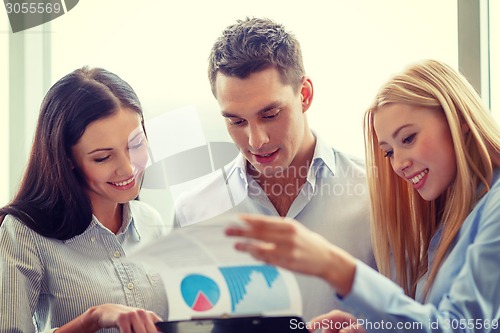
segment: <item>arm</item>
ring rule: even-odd
[[[358,263],[352,291],[344,300],[345,304],[358,311],[356,315],[373,323],[384,321],[393,325],[410,325],[414,331],[425,332],[495,332],[499,330],[500,312],[500,286],[498,278],[500,262],[500,190],[498,186],[488,193],[477,205],[464,222],[454,245],[443,263],[424,304],[417,302],[404,294],[402,290],[389,280],[381,276],[361,263]]]
[[[40,294],[43,271],[42,266],[34,240],[30,237],[30,233],[25,232],[27,228],[22,225],[10,216],[6,216],[0,227],[0,319],[0,332],[34,332],[35,328],[32,321],[32,318],[37,301]]]
[[[5,333],[14,332],[34,332],[35,328],[33,324],[32,317],[37,310],[37,305],[46,289],[44,284],[47,268],[44,263],[44,259],[38,247],[42,239],[25,226],[11,217],[7,217],[0,227],[0,319],[0,331]],[[44,317],[38,318],[40,327],[45,332],[52,332],[56,329],[59,333],[70,332],[95,332],[102,328],[117,327],[123,332],[131,332],[132,328],[136,332],[158,332],[154,324],[162,319],[152,312],[116,304],[104,304],[91,307],[75,318],[59,328],[51,328],[49,323],[44,322]],[[53,317],[48,308],[44,307],[38,315]]]
[[[263,217],[243,217],[248,224],[248,228],[233,228],[226,230],[229,235],[241,236],[262,241],[244,240],[237,244],[237,249],[249,252],[258,259],[302,273],[315,275],[325,279],[344,296],[343,301],[359,319],[358,323],[369,332],[376,331],[388,332],[402,325],[416,332],[492,332],[498,330],[500,318],[500,285],[498,281],[498,273],[500,265],[500,194],[498,187],[491,190],[476,207],[464,223],[456,244],[446,259],[434,284],[427,304],[422,304],[405,295],[402,289],[394,283],[360,262],[355,261],[356,267],[352,270],[349,257],[342,254],[340,250],[325,242],[323,238],[314,234],[295,223],[284,223],[283,219]],[[386,323],[382,330],[370,329],[369,325],[381,327],[381,323]],[[343,264],[349,273],[342,272]]]

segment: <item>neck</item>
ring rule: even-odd
[[[109,205],[97,204],[97,205],[93,203],[92,209],[93,213],[101,223],[103,225],[107,228],[112,232],[116,234],[120,229],[122,225],[122,217],[123,205],[115,203]]]
[[[265,174],[253,172],[251,165],[246,166],[250,175],[254,178],[264,191],[271,202],[278,212],[280,216],[286,216],[289,209],[302,188],[307,179],[309,168],[312,162],[316,140],[309,130],[310,137],[304,138],[305,142],[304,147],[295,157],[291,164],[286,168],[271,174]]]

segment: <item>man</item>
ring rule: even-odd
[[[248,213],[257,213],[294,218],[308,227],[367,263],[374,266],[370,235],[367,188],[363,163],[327,146],[309,127],[306,114],[313,100],[314,91],[311,79],[305,74],[299,41],[282,26],[268,19],[248,18],[228,27],[213,45],[209,60],[209,78],[212,91],[219,104],[230,135],[240,152],[236,159],[222,169],[222,175],[216,175],[210,179],[198,190],[181,196],[176,205],[176,224],[182,226],[211,218],[219,214]],[[301,276],[297,276],[302,295],[305,321],[338,307],[334,290],[318,279]]]

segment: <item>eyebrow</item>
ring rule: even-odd
[[[130,142],[134,140],[139,136],[145,134],[142,130],[140,131],[132,137],[132,138],[127,141]]]
[[[88,151],[88,155],[90,155],[97,152],[106,151],[110,151],[114,149],[112,148],[98,148],[93,150],[89,152]]]
[[[106,151],[110,151],[114,149],[112,148],[98,148],[93,150],[89,152],[88,151],[88,155],[90,155],[97,152]],[[130,142],[134,140],[139,136],[145,133],[142,131],[140,131],[133,137],[129,140],[127,141]]]
[[[408,127],[412,126],[414,124],[406,124],[401,126],[394,131],[392,135],[392,138],[396,138],[400,131],[405,128]],[[384,141],[379,141],[379,146],[386,144],[388,144]]]
[[[260,115],[270,111],[274,109],[282,107],[281,106],[281,104],[277,102],[273,102],[269,104],[257,111],[256,114]],[[221,111],[222,116],[228,118],[242,118],[239,116],[225,111]]]

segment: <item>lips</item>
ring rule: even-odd
[[[425,176],[428,172],[430,170],[426,169],[424,170],[418,174],[408,179],[415,185],[416,185],[420,183],[420,182]]]
[[[276,151],[263,153],[258,154],[252,153],[254,156],[257,162],[263,164],[267,164],[273,162],[277,156],[279,149],[274,150]]]
[[[127,180],[119,182],[108,182],[108,183],[117,187],[124,187],[134,182],[135,178],[136,177],[132,177]]]

